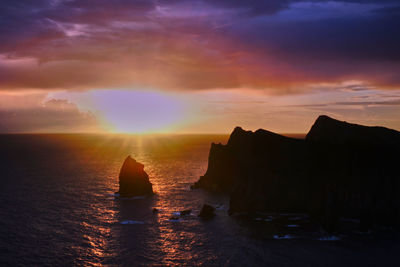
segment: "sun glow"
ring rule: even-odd
[[[109,127],[111,132],[128,133],[136,133],[169,132],[183,120],[184,108],[184,103],[179,99],[169,94],[153,91],[139,91],[117,90],[100,90],[92,93],[92,99],[104,122]]]

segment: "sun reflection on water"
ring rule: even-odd
[[[188,188],[205,170],[209,144],[206,142],[201,152],[193,153],[202,139],[165,136],[151,136],[111,134],[106,137],[89,137],[81,143],[74,143],[72,150],[85,168],[79,173],[85,173],[87,181],[86,191],[81,199],[89,203],[85,210],[88,214],[81,214],[80,228],[82,244],[74,249],[82,257],[75,262],[77,265],[90,262],[90,265],[97,266],[111,264],[123,264],[135,266],[135,262],[140,262],[150,265],[182,265],[189,262],[193,265],[201,264],[213,258],[212,254],[199,254],[208,237],[197,230],[202,228],[202,223],[197,216],[203,200]],[[145,170],[148,174],[156,195],[149,198],[126,200],[116,199],[112,194],[118,190],[118,174],[123,161],[127,155],[131,155],[145,166]],[[192,208],[192,214],[181,217],[176,221],[170,220],[173,213]],[[153,213],[153,208],[159,209],[157,213]],[[122,223],[129,221],[134,223]]]

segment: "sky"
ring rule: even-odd
[[[318,115],[325,114],[341,120],[368,125],[380,125],[400,130],[400,0],[269,0],[38,0],[1,0],[0,5],[0,133],[90,132],[167,133],[229,133],[236,126],[254,130],[260,128],[283,133],[306,133]]]

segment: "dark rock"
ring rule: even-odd
[[[305,139],[288,138],[262,129],[252,132],[236,127],[230,137],[227,145],[211,144],[208,167],[206,172],[193,187],[230,194],[230,214],[241,212],[253,213],[258,211],[265,212],[302,212],[309,213],[313,219],[320,221],[330,231],[337,229],[340,216],[360,219],[362,228],[369,228],[376,224],[400,226],[400,173],[397,167],[398,155],[400,151],[400,132],[382,127],[370,127],[347,123],[321,115],[314,124]]]
[[[153,208],[152,212],[154,213],[152,214],[158,213],[160,211],[156,208]]]
[[[209,205],[205,204],[204,204],[198,216],[204,219],[209,219],[215,216],[215,208]]]
[[[176,216],[171,216],[169,219],[169,220],[173,221],[177,221],[181,218],[180,217]]]
[[[180,216],[185,216],[190,214],[192,210],[190,209],[186,209],[188,210],[184,210],[180,212]]]
[[[122,197],[130,197],[148,195],[153,195],[152,185],[149,180],[148,174],[144,171],[144,165],[138,162],[134,159],[132,157],[128,156],[125,160],[119,174],[119,183],[120,187],[118,193]]]

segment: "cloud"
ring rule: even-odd
[[[348,105],[353,106],[351,105],[364,106],[400,106],[400,99],[394,99],[396,100],[382,101],[366,101],[352,102],[348,101],[342,102],[336,102],[332,104],[336,105]]]
[[[400,17],[390,15],[396,8],[395,1],[280,1],[176,0],[172,1],[118,0],[113,1],[65,0],[54,1],[46,0],[29,0],[3,2],[0,17],[0,90],[37,88],[51,90],[57,89],[80,90],[99,88],[122,88],[135,87],[179,90],[225,88],[260,88],[279,95],[302,92],[320,83],[336,83],[348,80],[362,80],[373,86],[385,88],[400,88],[400,54],[398,50],[400,38],[397,32],[400,25]]]
[[[377,106],[400,106],[400,99],[393,99],[395,100],[379,101],[349,101],[333,102],[323,103],[311,104],[295,105],[291,105],[287,107],[304,107],[309,108],[318,107],[322,107],[343,106],[361,106],[365,107],[372,106],[376,107]]]
[[[87,112],[83,112],[78,109],[76,105],[65,100],[61,100],[51,99],[41,105],[38,103],[32,102],[26,103],[27,98],[25,96],[23,106],[16,108],[5,108],[4,104],[0,110],[0,132],[4,133],[37,132],[41,133],[46,132],[93,132],[101,130],[100,124],[94,114]],[[15,99],[19,97],[14,97]]]
[[[370,86],[361,84],[349,84],[351,85],[347,85],[338,87],[339,90],[343,92],[361,92],[371,90],[375,89],[374,88]]]

